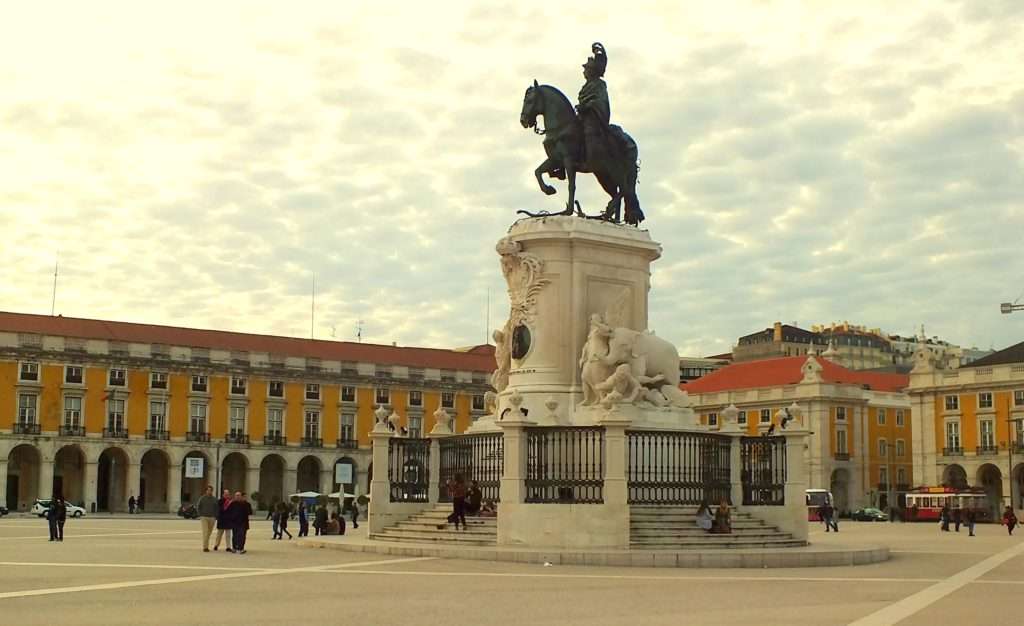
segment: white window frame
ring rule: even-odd
[[[122,432],[126,431],[126,400],[118,397],[112,397],[107,400],[107,406],[106,425],[107,429],[113,432]]]
[[[480,394],[473,394],[471,400],[471,410],[476,411],[481,411],[485,410],[485,400],[484,395]]]
[[[279,437],[284,435],[284,426],[285,416],[284,407],[272,406],[267,408],[267,434],[270,436],[277,436]],[[276,415],[277,419],[273,419]]]
[[[1013,404],[1017,407],[1024,406],[1024,388],[1019,390],[1013,390]]]
[[[307,409],[304,411],[303,436],[306,439],[320,439],[321,417],[321,411],[314,409]],[[310,429],[311,425],[315,426],[315,433],[310,436]]]
[[[39,394],[22,392],[18,394],[18,410],[16,424],[31,424],[33,425],[38,423],[38,410]],[[27,399],[29,402],[23,402]]]
[[[148,423],[150,431],[167,431],[167,421],[168,401],[160,399],[151,399],[149,405],[149,418]]]
[[[759,424],[770,424],[772,419],[771,414],[771,408],[760,409],[759,416]]]
[[[66,365],[64,369],[64,376],[63,380],[65,385],[80,385],[84,384],[84,367],[77,365]],[[68,379],[73,370],[77,370],[79,381],[72,381]]]
[[[190,389],[192,393],[208,393],[209,389],[209,378],[205,375],[195,374],[191,376]],[[200,389],[196,387],[203,387]]]
[[[962,434],[960,428],[960,422],[957,420],[949,420],[945,422],[944,429],[944,437],[945,447],[953,449],[953,448],[962,449]],[[951,445],[951,433],[955,438],[955,445]]]
[[[413,438],[421,438],[423,434],[422,431],[423,420],[421,416],[410,415],[408,418],[408,437]]]
[[[247,408],[244,404],[232,404],[229,406],[228,427],[228,434],[232,436],[244,436],[247,432],[248,413]],[[239,420],[238,415],[239,410],[241,413],[241,429],[239,430],[236,426]]]
[[[310,401],[319,401],[321,398],[321,393],[320,384],[316,383],[306,383],[304,395],[305,400]]]
[[[848,435],[847,430],[844,428],[836,430],[836,445],[835,449],[837,454],[849,454]]]
[[[169,386],[169,378],[167,372],[157,371],[150,371],[150,389],[153,390],[157,389],[160,390],[167,390]]]
[[[877,447],[878,457],[882,459],[888,459],[888,443],[886,438],[879,438],[877,442]]]
[[[948,394],[944,396],[944,408],[946,412],[956,412],[960,410],[959,395],[953,394]]]
[[[903,409],[896,409],[896,415],[895,419],[897,427],[901,427],[905,426],[905,413]]]
[[[248,378],[232,376],[229,382],[229,395],[240,397],[247,396],[248,390]],[[235,384],[240,382],[240,386]],[[241,391],[236,391],[239,387]]]
[[[386,387],[377,387],[374,392],[375,404],[379,406],[388,405],[391,403],[390,388]]]
[[[979,436],[978,437],[979,446],[985,448],[996,448],[996,434],[995,421],[991,419],[983,419],[978,421]],[[986,442],[986,424],[988,427],[989,442]]]
[[[707,414],[707,422],[708,426],[718,426],[718,412],[711,412]]]
[[[108,370],[107,385],[111,387],[127,387],[127,370],[123,368],[110,368]]]
[[[835,417],[836,421],[846,421],[847,417],[846,406],[836,406],[835,409]]]
[[[747,425],[747,410],[739,410],[737,414],[737,423],[740,425]]]
[[[410,390],[409,395],[409,406],[414,407],[423,407],[423,398],[422,391],[418,390]]]
[[[64,406],[62,420],[62,425],[66,427],[76,428],[82,426],[83,422],[82,417],[83,397],[79,395],[64,395]],[[77,401],[77,407],[69,407],[69,401]]]
[[[339,438],[343,441],[356,441],[356,416],[352,413],[342,413],[339,420]]]
[[[440,403],[442,408],[455,408],[455,392],[451,391],[442,391]]]
[[[884,465],[879,467],[879,483],[889,485],[888,476],[888,468]]]
[[[876,413],[877,425],[886,425],[887,415],[887,410],[883,407],[878,407]]]
[[[357,388],[354,386],[342,386],[340,392],[340,397],[342,402],[357,402]]]
[[[977,395],[977,405],[979,410],[984,409],[994,409],[994,397],[992,392],[979,392]],[[987,404],[983,404],[983,399],[987,400]]]
[[[36,361],[23,361],[19,363],[18,374],[18,382],[38,383],[41,382],[41,372],[40,363]],[[26,369],[34,369],[34,378],[25,378]]]
[[[284,381],[280,380],[269,380],[268,383],[267,390],[268,398],[285,398],[285,386]],[[280,395],[275,395],[273,391],[276,385],[280,391]]]
[[[208,404],[203,402],[191,402],[189,414],[189,432],[198,433],[209,433],[209,415]],[[195,429],[196,423],[201,423],[203,429]],[[201,412],[196,410],[201,408]]]
[[[897,439],[895,442],[895,454],[897,458],[906,458],[906,443],[904,439]]]
[[[899,466],[896,470],[896,485],[907,485],[906,472],[905,468]]]

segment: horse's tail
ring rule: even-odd
[[[631,136],[624,132],[622,133],[626,143],[626,179],[623,191],[623,196],[625,211],[625,221],[629,224],[637,226],[645,219],[636,191],[639,169],[638,146]]]

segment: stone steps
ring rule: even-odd
[[[497,518],[466,517],[467,530],[455,530],[454,524],[447,524],[447,518],[452,510],[450,504],[444,504],[424,511],[410,518],[371,536],[372,540],[463,546],[495,546],[497,538]],[[446,528],[440,529],[436,527],[444,523]]]
[[[732,513],[732,534],[709,534],[696,526],[696,516],[697,506],[675,506],[667,507],[633,506],[630,511],[630,544],[632,549],[649,550],[685,550],[796,547],[806,545],[803,541],[796,540],[790,535],[745,512],[733,508]]]

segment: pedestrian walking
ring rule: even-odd
[[[268,515],[272,521],[272,540],[276,540],[280,538],[280,519],[281,513],[277,506],[272,506]]]
[[[354,498],[351,505],[351,517],[353,530],[359,527],[358,523],[359,511],[358,504]]]
[[[959,508],[954,508],[952,511],[952,515],[955,528],[955,532],[959,532],[962,521],[962,510]]]
[[[61,542],[63,541],[63,531],[66,520],[67,511],[65,502],[61,496],[57,496],[51,504],[51,508],[55,510],[56,530],[56,541]]]
[[[53,542],[57,540],[58,535],[57,512],[57,497],[52,497],[49,507],[46,512],[46,517],[49,528],[49,541]]]
[[[245,548],[248,528],[249,530],[249,519],[252,514],[252,508],[243,492],[235,492],[234,497],[228,508],[226,515],[228,519],[231,529],[232,547],[234,552],[238,554],[244,554],[247,552]]]
[[[1007,528],[1009,536],[1012,536],[1013,531],[1019,521],[1013,510],[1010,506],[1007,506],[1002,517],[1002,522]]]
[[[209,484],[205,490],[204,495],[199,498],[197,505],[197,510],[201,524],[202,542],[204,552],[209,552],[209,542],[213,531],[217,523],[218,515],[220,511],[220,503],[217,498],[213,495],[213,487]]]
[[[317,508],[315,513],[314,522],[315,535],[318,536],[324,534],[328,518],[327,509],[322,505]]]
[[[128,510],[129,514],[134,514],[136,506],[136,499],[134,495],[130,495],[128,501]]]
[[[975,537],[974,531],[976,520],[977,514],[975,509],[970,508],[965,511],[965,523],[969,531],[969,537]]]
[[[289,507],[286,503],[282,502],[277,505],[278,513],[278,534],[277,539],[282,540],[284,533],[288,535],[289,539],[292,539],[292,534],[288,531],[287,526],[290,515]]]
[[[948,504],[944,505],[940,511],[940,527],[941,531],[945,532],[949,532],[950,514],[950,510]]]
[[[224,489],[219,503],[220,507],[217,517],[217,533],[215,543],[213,550],[217,551],[221,543],[221,539],[226,535],[225,545],[227,552],[233,552],[232,529],[229,521],[227,517],[227,511],[233,500],[229,490]]]
[[[464,531],[466,528],[466,521],[465,516],[467,488],[462,475],[457,473],[452,480],[448,481],[447,488],[452,501],[453,510],[452,514],[448,516],[447,523],[454,523],[458,531],[460,520]],[[442,523],[437,526],[439,530],[445,528],[447,524]]]
[[[819,508],[819,515],[825,524],[825,532],[829,532],[830,529],[839,533],[838,524],[835,517],[835,510],[831,503],[832,502],[826,502]]]
[[[298,536],[303,537],[308,536],[309,522],[306,508],[304,503],[300,501],[298,507],[299,531]]]

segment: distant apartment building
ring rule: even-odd
[[[718,369],[727,365],[731,362],[731,355],[727,354],[708,357],[680,357],[680,379],[683,383],[700,378]]]

